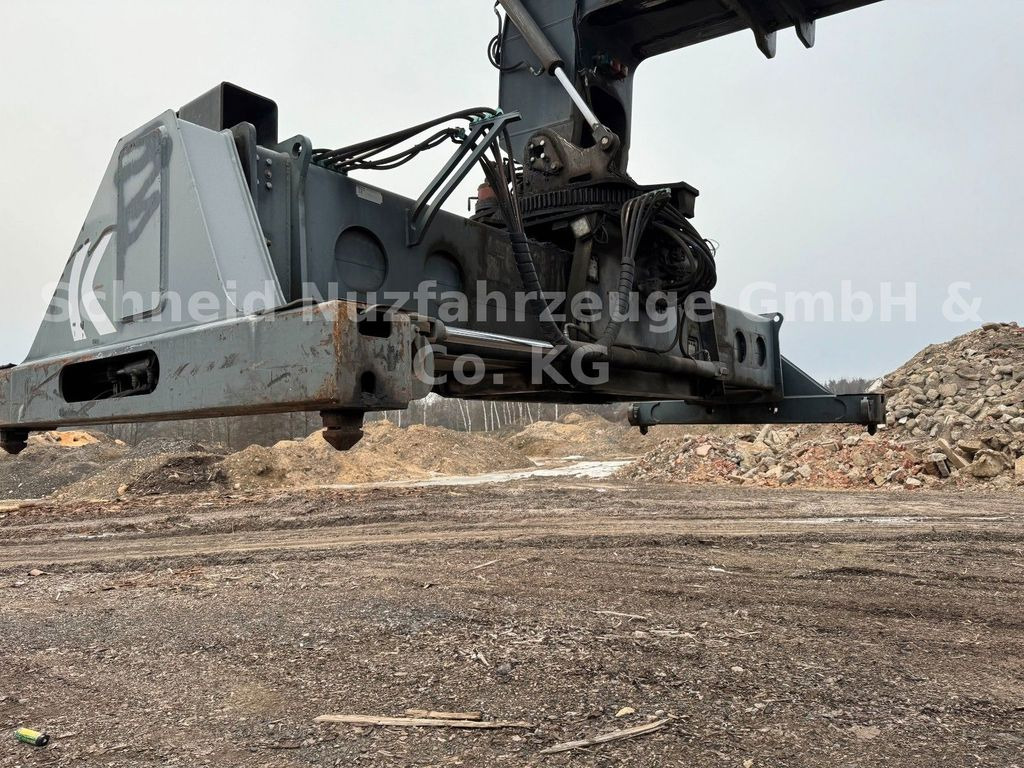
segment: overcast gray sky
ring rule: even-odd
[[[642,183],[685,180],[701,189],[696,224],[703,234],[720,242],[718,301],[737,303],[746,295],[760,311],[771,292],[785,309],[786,292],[829,291],[839,303],[844,280],[873,297],[876,309],[870,322],[788,321],[783,331],[784,353],[816,376],[875,375],[893,369],[925,345],[976,327],[977,320],[951,321],[942,312],[951,283],[969,282],[961,294],[980,303],[978,317],[987,320],[1024,320],[1020,222],[1024,190],[1024,2],[1017,0],[886,0],[876,5],[819,23],[817,48],[806,52],[790,32],[780,37],[778,58],[766,62],[746,33],[649,60],[638,70],[631,172]],[[5,0],[0,9],[1,145],[6,149],[0,200],[0,363],[24,359],[50,297],[42,289],[58,279],[118,138],[168,108],[175,108],[224,79],[274,98],[280,106],[282,135],[307,134],[316,146],[341,146],[460,108],[496,103],[497,77],[485,59],[485,45],[495,30],[490,0],[266,1]],[[887,281],[901,297],[908,282],[917,284],[918,317],[911,323],[900,306],[885,323],[876,307]],[[417,194],[433,169],[421,163],[373,182],[407,194]]]

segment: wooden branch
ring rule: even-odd
[[[647,621],[648,617],[642,615],[623,613],[607,610],[595,610],[591,612],[598,615],[614,617],[625,618],[632,620],[643,621]]]
[[[475,566],[467,569],[466,572],[472,572],[483,569],[496,564],[500,562],[500,560],[496,559]]]
[[[363,726],[429,727],[441,727],[479,729],[493,729],[512,728],[533,729],[536,725],[526,722],[484,721],[406,717],[387,717],[356,715],[332,714],[317,717],[314,722],[323,723],[333,723]]]
[[[405,715],[412,718],[445,719],[449,720],[472,721],[482,721],[484,715],[480,712],[452,712],[436,711],[420,709],[405,709]]]
[[[553,754],[636,737],[654,732],[662,728],[671,721],[667,718],[650,723],[626,729],[611,732],[587,739],[562,743],[546,749],[542,750],[540,754]]]

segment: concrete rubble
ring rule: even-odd
[[[715,482],[778,486],[919,488],[934,485],[1005,487],[1024,486],[1024,329],[1014,324],[991,324],[946,343],[929,346],[897,370],[877,382],[873,388],[888,394],[888,425],[873,437],[856,427],[821,427],[765,428],[728,437],[693,434],[678,441],[666,441],[620,473],[629,479],[656,479],[690,483]]]

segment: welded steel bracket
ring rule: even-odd
[[[793,21],[797,35],[802,44],[809,49],[815,45],[816,28],[815,21],[808,13],[801,0],[780,0],[780,4],[785,12]]]
[[[420,196],[408,213],[407,230],[407,245],[411,247],[420,243],[431,223],[445,202],[491,146],[498,141],[506,126],[521,119],[518,112],[499,113],[473,123],[466,138]]]
[[[759,49],[767,58],[771,59],[775,57],[777,49],[776,32],[765,27],[758,16],[751,8],[748,0],[721,0],[722,4],[731,10],[750,28],[754,35],[756,43]]]

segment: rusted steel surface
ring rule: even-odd
[[[356,306],[346,302],[328,302],[318,305],[224,321],[80,355],[51,358],[0,371],[0,429],[47,429],[63,426],[224,416],[259,413],[355,409],[365,411],[405,408],[410,401],[424,397],[430,389],[413,375],[413,357],[418,346],[417,333],[405,316],[396,316],[384,325],[374,324],[372,335],[360,330]],[[61,391],[61,373],[68,365],[127,353],[153,351],[159,359],[160,373],[155,392],[140,396],[68,402]]]

